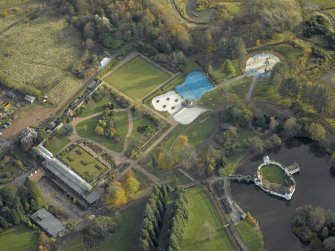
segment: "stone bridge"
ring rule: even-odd
[[[231,182],[232,181],[245,182],[250,183],[250,182],[254,183],[255,176],[249,175],[244,175],[238,174],[236,175],[229,175],[228,178]]]

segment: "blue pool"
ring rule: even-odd
[[[185,82],[182,84],[177,86],[176,88],[176,92],[186,99],[197,100],[201,99],[204,94],[205,93],[213,89],[213,85],[203,72],[199,71],[194,71],[187,76]]]

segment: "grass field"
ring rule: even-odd
[[[285,179],[287,176],[284,171],[279,167],[276,165],[270,164],[265,166],[264,166],[260,169],[263,179],[267,180],[272,183],[275,183],[284,186],[286,186],[286,179]]]
[[[239,98],[244,99],[245,99],[247,94],[252,81],[252,79],[248,78],[244,79],[244,80],[237,83],[232,86],[231,87],[233,91],[234,91]]]
[[[208,119],[201,123],[201,122],[198,123],[189,130],[186,134],[189,140],[189,144],[195,147],[199,146],[200,145],[210,137],[213,132],[215,125],[215,119],[211,117],[208,118]]]
[[[186,227],[184,234],[184,239],[181,245],[181,249],[184,251],[212,251],[223,250],[227,251],[234,250],[233,246],[226,232],[212,203],[206,194],[205,191],[200,188],[193,188],[187,190],[188,206],[190,213],[189,221]],[[214,239],[210,240],[206,237],[205,231],[203,226],[207,221],[214,227],[216,235]]]
[[[104,81],[111,85],[115,87],[130,97],[136,99],[141,98],[157,86],[169,78],[170,76],[165,72],[140,57],[137,57],[132,60],[114,72],[113,72],[104,79]]]
[[[246,155],[246,153],[244,152],[239,152],[227,158],[226,159],[226,166],[224,168],[224,175],[229,176],[227,175],[233,174],[236,169],[238,166],[240,162]]]
[[[108,95],[104,97],[100,100],[101,101],[95,102],[92,101],[91,105],[86,105],[86,109],[85,109],[77,116],[82,117],[86,117],[96,113],[102,112],[104,109],[103,107],[106,103],[111,102],[114,104],[114,108],[119,108],[119,107],[112,96]]]
[[[28,22],[21,22],[4,33],[0,38],[0,56],[1,60],[0,69],[0,74],[7,76],[15,88],[22,88],[40,91],[42,93],[48,93],[50,102],[57,104],[65,100],[64,95],[70,96],[78,91],[81,87],[80,82],[72,76],[69,70],[80,58],[82,53],[82,41],[78,30],[68,25],[65,19],[56,19],[51,17],[44,13],[42,16]],[[5,22],[7,18],[12,20],[13,16],[0,19],[0,23]]]
[[[141,141],[146,141],[150,139],[149,135],[144,132],[141,132],[141,127],[146,127],[151,128],[148,130],[153,130],[157,131],[157,129],[158,129],[156,125],[144,117],[139,114],[135,112],[132,112],[133,124],[133,130],[131,135],[129,139],[129,142],[132,142],[136,144],[136,142]]]
[[[77,172],[80,176],[84,178],[86,181],[91,182],[101,174],[107,171],[108,167],[104,165],[78,146],[74,146],[69,152],[67,152],[63,155],[62,155],[60,159],[67,165]]]
[[[210,109],[214,109],[218,108],[218,107],[222,101],[222,96],[218,90],[213,90],[215,91],[212,91],[205,93],[201,100],[196,103],[199,105]]]
[[[36,233],[34,233],[29,229],[21,225],[21,226],[14,227],[9,229],[5,231],[0,234],[0,247],[1,251],[34,251],[38,250],[38,237]]]
[[[0,3],[0,9],[5,8],[9,8],[21,5],[22,4],[29,3],[27,2],[31,2],[34,0],[1,0]]]
[[[303,49],[302,49],[298,47],[294,47],[290,44],[286,43],[281,43],[283,44],[272,45],[268,45],[262,46],[253,51],[250,52],[253,52],[263,50],[271,50],[278,53],[287,59],[289,63],[293,65],[297,63],[299,59],[299,57],[303,55],[304,52]]]
[[[166,176],[164,180],[164,184],[165,183],[173,187],[178,186],[176,185],[181,185],[186,184],[192,181],[182,173],[179,171],[177,170],[172,173]],[[165,176],[164,174],[163,176]]]
[[[124,141],[128,130],[128,116],[126,112],[121,112],[117,113],[118,118],[117,121],[116,126],[119,132],[121,139],[119,143],[114,143],[109,137],[101,136],[95,134],[95,129],[97,121],[100,117],[96,117],[83,121],[76,126],[76,130],[79,136],[89,139],[110,149],[117,152],[122,152],[123,150]]]
[[[113,234],[111,238],[101,250],[102,251],[107,251],[114,250],[118,251],[129,250],[138,250],[138,241],[139,233],[141,226],[142,218],[142,214],[145,205],[145,201],[139,201],[134,204],[126,209],[120,212],[114,219],[115,223],[117,224],[115,233]]]
[[[76,236],[68,242],[66,244],[63,248],[60,249],[60,251],[70,251],[85,250],[83,242],[82,243],[83,238],[81,234],[80,234]]]
[[[43,145],[51,152],[51,153],[56,154],[62,150],[70,141],[67,137],[64,137],[54,136]]]
[[[242,221],[236,226],[239,233],[244,243],[250,251],[263,251],[264,249],[264,243],[262,234],[260,230],[246,222]]]
[[[332,0],[305,0],[303,1],[308,3],[308,2],[316,4],[321,8],[323,9],[326,8],[335,8],[335,2]]]

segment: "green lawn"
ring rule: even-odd
[[[67,137],[52,136],[52,138],[47,141],[44,145],[49,151],[55,155],[56,154],[62,150],[70,141]]]
[[[239,98],[244,99],[245,99],[247,94],[252,81],[252,79],[248,78],[245,79],[231,86],[232,89],[236,94]]]
[[[138,246],[139,232],[141,227],[142,219],[143,215],[142,214],[145,205],[145,201],[140,201],[135,204],[122,211],[116,216],[115,215],[114,220],[117,225],[114,233],[111,238],[101,250],[101,251],[105,251],[116,250],[114,251],[138,250]]]
[[[294,64],[298,62],[300,56],[302,56],[304,52],[302,51],[304,50],[298,47],[294,47],[291,45],[287,43],[281,43],[283,44],[275,45],[268,45],[262,46],[251,52],[254,52],[262,50],[271,50],[276,52],[285,57],[289,62],[289,63]]]
[[[135,58],[114,72],[104,79],[104,81],[120,90],[130,97],[136,99],[141,98],[157,86],[169,78],[170,76],[165,72],[140,57]]]
[[[34,251],[38,250],[38,235],[31,230],[22,225],[8,229],[0,234],[0,250],[3,251]]]
[[[190,213],[189,221],[186,227],[184,234],[184,239],[181,245],[181,249],[184,251],[215,251],[222,250],[227,251],[234,250],[233,245],[230,240],[225,230],[220,221],[218,214],[204,190],[200,188],[193,188],[187,190],[188,206]],[[208,241],[208,239],[203,226],[207,221],[215,230],[216,235],[214,239]]]
[[[118,118],[117,121],[116,126],[119,132],[121,139],[119,143],[114,143],[111,138],[103,136],[96,135],[95,133],[95,129],[97,121],[100,117],[96,117],[83,121],[76,126],[76,130],[79,136],[89,139],[110,149],[117,152],[122,152],[125,138],[128,131],[128,114],[125,112],[118,112],[117,114]]]
[[[283,186],[287,186],[286,179],[287,176],[284,171],[279,166],[271,164],[264,166],[260,169],[260,171],[264,180],[268,180],[269,182],[278,184]]]
[[[239,75],[241,75],[240,64],[240,60],[233,60],[231,61],[235,69],[235,74],[233,75],[226,75],[223,71],[223,66],[222,68],[223,63],[213,63],[213,70],[212,75],[217,83],[221,83],[225,81],[226,80],[233,78]]]
[[[26,3],[34,1],[32,0],[1,0],[0,3],[0,8],[6,8],[13,7]]]
[[[165,180],[164,178],[164,183],[165,183],[173,187],[178,186],[176,185],[181,185],[186,184],[191,182],[191,180],[182,173],[179,171],[177,170],[172,173],[166,176]]]
[[[215,119],[211,117],[208,118],[208,119],[201,123],[202,122],[199,122],[189,130],[186,134],[189,140],[189,144],[195,147],[199,146],[200,145],[206,140],[210,137],[213,132],[215,125]]]
[[[219,107],[222,100],[222,96],[218,90],[213,90],[215,91],[212,91],[205,93],[201,100],[197,102],[197,104],[206,108],[213,109],[215,109]]]
[[[305,2],[311,2],[316,4],[321,8],[330,8],[334,7],[335,9],[335,2],[332,0],[305,0]]]
[[[244,243],[250,251],[263,251],[264,249],[264,244],[263,237],[261,232],[258,228],[253,226],[248,223],[243,221],[244,222],[240,222],[237,226],[237,230],[242,238]]]
[[[60,158],[65,164],[69,166],[74,170],[82,177],[86,180],[86,181],[91,182],[101,174],[107,171],[108,167],[104,165],[93,157],[80,147],[79,146],[75,146],[68,152],[60,157]],[[81,162],[86,162],[86,166],[84,163]]]
[[[100,112],[101,112],[104,110],[103,107],[106,103],[111,102],[114,104],[115,108],[119,108],[117,105],[117,104],[114,99],[111,95],[108,95],[104,97],[99,101],[97,102],[93,102],[91,103],[93,104],[85,106],[88,107],[77,116],[82,117],[86,117],[93,114]]]
[[[83,238],[81,234],[79,234],[76,236],[68,242],[66,244],[64,247],[59,250],[61,251],[72,251],[85,250],[83,243]]]
[[[246,155],[246,153],[244,152],[238,152],[231,156],[226,158],[226,166],[224,168],[224,175],[228,176],[229,175],[233,174],[236,169],[238,166],[240,162]]]
[[[139,114],[136,112],[132,112],[133,124],[133,130],[131,135],[129,139],[129,142],[135,142],[140,140],[138,139],[140,139],[146,142],[146,141],[150,139],[150,138],[146,132],[141,132],[141,127],[149,127],[146,129],[157,131],[158,129],[156,125],[152,122]]]

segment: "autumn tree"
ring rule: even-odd
[[[174,163],[174,159],[172,155],[169,151],[161,151],[158,156],[157,159],[157,164],[159,168],[163,170],[167,170],[173,167]]]
[[[309,132],[311,139],[316,140],[314,141],[319,141],[325,138],[326,134],[326,130],[325,129],[321,124],[313,122],[310,126],[309,128]]]
[[[125,180],[124,187],[125,193],[127,198],[133,198],[134,194],[135,195],[139,188],[140,183],[139,182],[135,177],[130,177]]]
[[[121,206],[126,203],[127,199],[125,190],[122,188],[121,183],[117,182],[114,182],[110,188],[108,192],[107,190],[105,201],[106,199],[106,206],[110,208],[117,208]]]
[[[104,128],[100,126],[96,126],[95,129],[95,133],[98,135],[102,136],[104,133]]]

